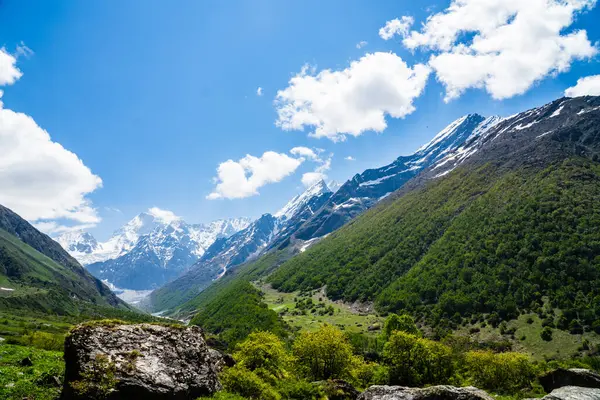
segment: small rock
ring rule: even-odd
[[[452,386],[442,385],[425,388],[412,388],[397,386],[373,386],[369,388],[358,397],[358,400],[493,400],[495,399],[483,391],[474,387],[464,387],[460,388]]]
[[[574,386],[592,388],[600,388],[600,375],[592,371],[585,369],[564,369],[560,368],[544,375],[539,378],[539,382],[547,393],[551,392],[555,389],[566,386]]]
[[[28,367],[33,366],[33,362],[32,361],[28,356],[20,361],[20,365],[24,367]]]

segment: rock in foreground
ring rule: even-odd
[[[600,389],[595,388],[591,388],[571,386],[566,386],[554,390],[549,394],[538,400],[600,400]]]
[[[124,399],[194,399],[201,396],[211,394],[221,389],[213,356],[204,340],[202,330],[197,327],[185,328],[146,324],[135,325],[105,324],[83,324],[75,328],[65,341],[65,382],[62,396],[63,400],[96,398],[100,397],[113,400]]]
[[[460,388],[452,386],[441,385],[424,388],[412,388],[397,386],[373,386],[368,389],[359,396],[357,400],[494,400],[492,397],[482,390],[472,387],[466,387]]]
[[[575,386],[591,388],[600,388],[600,375],[592,371],[585,369],[564,369],[560,368],[550,372],[539,378],[541,384],[545,391],[549,393],[556,389],[566,386]]]

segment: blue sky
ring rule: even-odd
[[[400,118],[386,117],[387,126],[380,134],[369,130],[340,142],[307,136],[315,127],[287,131],[276,125],[279,116],[274,101],[278,90],[287,89],[290,79],[308,63],[317,75],[322,69],[343,70],[367,53],[393,52],[409,67],[427,63],[433,51],[423,48],[406,48],[401,33],[386,41],[378,33],[388,20],[412,15],[416,31],[428,16],[444,11],[451,1],[416,2],[412,1],[224,1],[39,1],[3,0],[0,4],[0,43],[8,53],[16,55],[18,46],[27,46],[34,54],[19,54],[16,65],[23,75],[16,83],[2,86],[4,108],[31,116],[58,143],[75,154],[103,183],[84,197],[102,220],[89,230],[102,240],[132,216],[153,206],[172,211],[190,222],[204,222],[223,217],[255,216],[274,211],[302,189],[301,176],[317,168],[319,163],[308,159],[286,177],[257,189],[260,194],[236,199],[206,199],[215,189],[214,179],[218,165],[230,159],[237,161],[248,154],[259,157],[266,151],[289,154],[291,147],[323,148],[320,159],[332,158],[327,177],[342,182],[366,168],[380,166],[421,146],[451,121],[467,113],[508,115],[558,98],[581,77],[600,74],[598,55],[568,61],[569,71],[543,76],[521,94],[509,95],[500,100],[484,89],[469,89],[448,103],[444,101],[446,89],[434,71],[428,77],[423,91],[410,102],[416,110]],[[599,6],[580,13],[564,33],[584,28],[593,47],[600,38]],[[27,210],[28,219],[36,220],[39,215]],[[75,223],[63,217],[55,218],[62,223]],[[262,87],[262,96],[257,96],[257,87]],[[360,41],[368,43],[357,49]]]

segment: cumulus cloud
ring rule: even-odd
[[[319,160],[319,156],[318,156],[316,151],[310,148],[306,147],[295,147],[290,150],[290,154],[303,157],[313,160]]]
[[[350,161],[355,161],[355,158],[351,156],[347,156],[346,158],[345,156],[345,160]]]
[[[301,179],[302,183],[305,187],[309,187],[321,180],[326,180],[327,176],[326,172],[331,169],[331,163],[333,155],[330,155],[328,159],[324,160],[320,160],[320,165],[312,172],[304,173]]]
[[[368,45],[368,42],[366,41],[360,41],[360,42],[356,44],[356,48],[359,49],[360,49]]]
[[[15,83],[22,75],[22,72],[18,69],[16,65],[17,59],[14,55],[9,54],[4,47],[0,49],[0,86],[11,85]]]
[[[262,87],[258,87],[256,91],[257,96],[262,96],[263,94],[263,89]]]
[[[289,81],[289,85],[286,89],[278,91],[275,103],[278,114],[276,125],[285,130],[304,130],[307,126],[316,128],[309,136],[320,138],[324,137],[336,141],[344,140],[347,135],[358,136],[369,130],[380,132],[387,128],[386,113],[394,118],[402,118],[414,111],[413,100],[421,95],[430,73],[430,68],[420,63],[411,68],[398,56],[392,53],[377,52],[372,54],[367,54],[358,60],[351,63],[349,67],[341,71],[323,70],[317,74],[306,66]]]
[[[578,80],[576,85],[565,90],[565,96],[570,97],[576,97],[589,95],[590,96],[600,96],[600,75],[595,75],[578,79]]]
[[[384,27],[380,28],[379,32],[379,36],[384,40],[388,40],[392,39],[396,35],[400,35],[398,36],[404,37],[408,34],[409,30],[414,23],[414,19],[409,16],[404,16],[400,19],[394,19],[386,22]]]
[[[182,219],[171,211],[167,210],[164,210],[157,207],[152,207],[148,209],[148,214],[149,214],[153,216],[160,221],[167,224]]]
[[[291,174],[301,165],[304,160],[303,158],[293,158],[284,153],[279,153],[271,151],[267,151],[260,157],[248,155],[238,161],[228,160],[220,164],[217,169],[216,186],[213,192],[208,195],[207,199],[211,200],[223,198],[232,199],[244,198],[259,194],[258,189],[267,184],[278,182]]]
[[[548,76],[567,71],[574,60],[592,57],[598,52],[588,39],[585,29],[565,32],[579,13],[594,6],[597,0],[487,0],[453,0],[447,9],[429,17],[420,31],[412,31],[403,38],[404,46],[412,50],[419,48],[433,52],[428,63],[435,72],[438,80],[446,87],[446,102],[458,97],[469,88],[485,89],[494,99],[505,99],[524,93],[535,83]]]
[[[86,196],[101,186],[103,182],[82,161],[77,155],[52,140],[49,134],[37,124],[30,116],[4,108],[0,101],[0,203],[12,209],[24,218],[49,229],[53,223],[56,230],[60,228],[56,220],[89,226],[101,221],[96,210]],[[0,85],[10,85],[17,81],[22,75],[16,66],[16,57],[7,53],[3,47],[0,51]]]

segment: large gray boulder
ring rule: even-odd
[[[574,386],[592,388],[600,388],[600,375],[592,371],[585,369],[565,369],[559,368],[544,375],[539,378],[539,381],[546,392],[549,393],[556,389],[566,386]]]
[[[368,389],[359,396],[357,400],[493,400],[495,399],[483,391],[474,387],[464,387],[460,388],[452,386],[442,385],[425,388],[411,388],[399,386],[373,386]]]
[[[600,400],[600,389],[596,388],[591,388],[571,386],[566,386],[554,390],[549,394],[542,398],[541,400]]]
[[[112,400],[129,399],[161,400],[166,399],[195,399],[201,396],[209,395],[221,389],[221,385],[218,379],[214,355],[206,344],[201,329],[197,327],[175,327],[149,324],[127,325],[115,323],[94,323],[77,326],[65,340],[65,350],[64,357],[66,366],[64,387],[61,399],[65,400],[97,398],[104,398]]]

